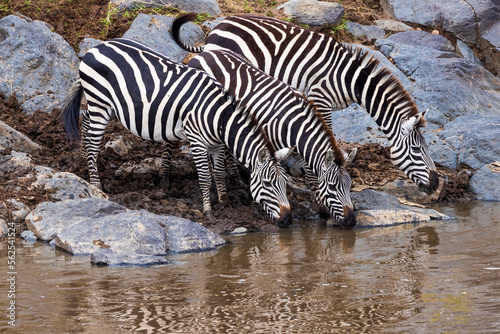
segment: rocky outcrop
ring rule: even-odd
[[[492,201],[500,201],[500,161],[496,161],[496,162],[486,165],[480,168],[473,176],[470,181],[470,186],[473,192],[477,194],[477,199],[481,200]]]
[[[129,29],[122,37],[140,41],[169,57],[180,62],[187,56],[188,52],[179,47],[175,41],[170,36],[169,30],[175,17],[170,17],[158,15],[149,15],[140,13],[136,18]],[[181,33],[181,39],[190,45],[195,45],[204,41],[204,34],[198,26],[191,22],[182,26]]]
[[[298,23],[312,26],[331,25],[335,25],[339,24],[345,11],[343,7],[338,3],[318,1],[316,0],[292,0],[277,7],[277,9],[284,9],[284,14],[289,15]]]
[[[40,149],[40,146],[32,141],[26,136],[0,121],[0,150],[5,150],[6,148],[10,148],[19,152],[32,153]]]
[[[32,113],[37,110],[51,112],[53,107],[59,107],[72,83],[77,78],[78,60],[75,53],[71,47],[60,35],[53,33],[48,25],[40,21],[29,21],[14,15],[10,15],[0,20],[0,91],[8,97],[15,93],[17,99],[21,104],[25,112]]]
[[[356,37],[360,37],[365,38],[369,40],[383,38],[385,35],[385,30],[375,25],[362,25],[358,23],[352,22],[347,22],[346,25],[349,33]]]
[[[92,262],[99,264],[141,264],[164,263],[165,259],[157,258],[166,255],[168,251],[173,252],[195,252],[213,249],[225,243],[225,240],[198,224],[187,220],[171,216],[160,216],[144,210],[131,210],[108,200],[93,198],[88,199],[68,200],[57,202],[45,202],[39,205],[27,216],[26,221],[28,227],[39,239],[48,242],[55,239],[55,246],[75,255],[92,255]]]

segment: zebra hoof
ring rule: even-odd
[[[168,177],[160,176],[158,186],[163,189],[164,189],[167,193],[169,189],[170,191],[171,185],[170,181]]]
[[[211,212],[205,212],[205,217],[212,223],[216,223],[217,221],[216,219]]]
[[[219,198],[219,203],[227,203],[229,201],[228,196],[229,195],[225,194],[220,197]]]

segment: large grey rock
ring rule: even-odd
[[[382,40],[377,40],[376,45],[382,53],[393,60],[396,66],[408,76],[414,83],[414,88],[411,94],[421,108],[431,109],[426,119],[441,126],[461,115],[474,114],[481,114],[500,115],[500,81],[479,65],[469,62],[452,52],[446,51],[450,49],[448,42],[438,35],[434,35],[419,31],[409,31],[403,33],[399,33]]]
[[[427,215],[418,213],[414,211],[401,209],[397,210],[384,210],[380,209],[378,210],[362,210],[356,212],[357,224],[356,226],[361,228],[364,227],[377,227],[390,226],[400,224],[421,222],[430,221],[431,217]]]
[[[469,184],[472,191],[476,194],[476,198],[481,200],[492,201],[500,201],[500,161],[496,161],[496,162],[486,165],[480,168],[472,177]]]
[[[79,50],[78,57],[81,58],[92,48],[98,45],[103,42],[103,41],[92,38],[87,37],[82,40],[82,41],[79,45]]]
[[[97,188],[74,174],[66,172],[57,172],[48,167],[37,166],[35,169],[35,175],[36,180],[31,184],[30,188],[38,187],[42,187],[50,193],[52,198],[60,200],[70,199],[89,198],[88,197],[106,199],[107,195]]]
[[[168,17],[160,15],[149,15],[141,13],[139,14],[123,37],[133,39],[142,42],[176,61],[181,62],[187,56],[188,52],[179,47],[170,35],[169,30],[173,23],[174,17]],[[190,45],[194,45],[204,42],[204,34],[198,26],[191,22],[183,25],[180,33],[181,39]]]
[[[310,25],[313,26],[320,26],[324,24],[331,25],[335,25],[339,24],[345,11],[341,4],[335,3],[325,2],[314,0],[292,0],[277,7],[279,9],[284,9],[284,13],[291,16],[297,23]]]
[[[16,93],[16,98],[20,101],[23,108],[27,113],[32,113],[38,109],[49,112],[55,107],[59,107],[72,83],[78,76],[78,59],[73,49],[62,37],[52,32],[50,26],[40,21],[27,22],[27,20],[14,15],[10,15],[0,20],[0,91],[9,96]]]
[[[420,24],[426,26],[437,27],[441,27],[445,30],[451,32],[464,41],[472,43],[476,43],[476,21],[474,11],[466,1],[460,0],[450,0],[446,1],[436,0],[381,0],[382,4],[395,19]]]
[[[483,65],[481,62],[474,53],[472,49],[465,43],[459,40],[457,40],[457,52],[461,55],[468,61],[476,64],[481,66]]]
[[[56,246],[76,255],[87,255],[94,254],[98,263],[107,262],[111,264],[150,264],[154,262],[165,262],[161,259],[155,259],[147,256],[164,256],[167,251],[174,252],[193,252],[213,249],[225,243],[224,239],[196,223],[183,219],[171,216],[161,216],[153,214],[145,210],[129,210],[122,206],[110,201],[94,198],[78,200],[66,200],[59,202],[45,202],[40,204],[27,216],[26,221],[28,228],[40,239],[44,241],[54,240]],[[93,253],[101,249],[110,249],[113,253]]]
[[[475,169],[478,169],[487,164],[497,161],[500,156],[500,116],[489,116],[474,115],[459,117],[445,125],[443,131],[436,131],[437,141],[429,143],[429,148],[433,156],[441,150],[450,151],[454,153],[448,154],[445,161],[438,161],[442,164],[451,168],[455,168],[463,163]]]
[[[0,150],[4,150],[5,148],[9,147],[19,152],[32,153],[39,150],[40,146],[34,142],[30,140],[27,136],[17,131],[1,121],[0,122]]]
[[[170,262],[163,256],[154,255],[132,254],[119,254],[115,252],[110,249],[100,249],[95,251],[91,255],[91,263],[95,265],[119,266],[134,265],[148,266],[153,265],[166,264]]]
[[[349,33],[356,37],[363,37],[369,40],[383,38],[385,35],[385,30],[377,26],[371,25],[364,25],[357,23],[348,21],[346,24]]]
[[[112,0],[112,3],[118,6],[119,9],[128,9],[128,10],[140,7],[174,7],[187,12],[206,13],[212,16],[216,16],[221,14],[220,8],[216,0],[147,0]]]

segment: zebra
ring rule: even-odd
[[[327,209],[338,225],[342,228],[349,228],[354,226],[356,222],[353,206],[350,197],[351,179],[345,168],[345,159],[342,151],[338,146],[331,130],[313,105],[305,99],[303,95],[288,85],[271,77],[255,67],[242,57],[230,51],[220,50],[202,52],[189,61],[187,65],[205,71],[223,85],[225,89],[241,103],[247,106],[265,131],[273,147],[278,150],[294,146],[299,156],[305,163],[306,175],[318,203]]]
[[[199,52],[220,49],[228,49],[244,56],[254,65],[275,78],[288,84],[306,94],[315,104],[323,115],[328,124],[332,124],[332,110],[339,110],[356,103],[363,107],[381,128],[390,143],[390,154],[392,162],[412,180],[420,190],[430,195],[438,189],[439,178],[433,161],[429,154],[426,142],[419,129],[426,125],[425,116],[427,111],[420,113],[415,103],[395,76],[387,69],[381,66],[377,60],[357,48],[340,43],[328,35],[312,31],[293,24],[268,17],[253,15],[237,15],[229,17],[220,22],[209,35],[204,45],[196,47],[190,46],[180,40],[179,31],[183,24],[194,19],[193,13],[188,13],[174,20],[171,31],[177,43],[190,52]]]
[[[108,122],[113,118],[118,118],[125,128],[137,136],[147,140],[171,143],[177,141],[189,140],[198,174],[203,200],[203,212],[208,219],[214,221],[210,201],[211,175],[209,169],[209,157],[216,167],[223,160],[225,147],[244,165],[248,168],[251,174],[250,191],[255,202],[260,203],[277,226],[288,226],[292,222],[290,206],[286,194],[286,173],[274,156],[275,151],[262,130],[246,108],[230,97],[220,84],[204,72],[176,62],[139,42],[126,39],[114,39],[100,44],[87,52],[80,63],[79,78],[71,88],[62,107],[62,116],[69,141],[79,141],[78,123],[81,99],[84,94],[89,108],[83,121],[83,145],[85,149],[91,184],[101,187],[96,163],[101,140]],[[219,201],[224,200],[219,193]]]

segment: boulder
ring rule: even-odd
[[[476,194],[476,198],[480,200],[493,201],[500,201],[500,161],[496,161],[496,162],[486,165],[480,168],[472,177],[469,184],[472,191]],[[499,157],[497,154],[497,158]]]
[[[167,264],[170,262],[163,256],[150,255],[136,254],[119,254],[115,252],[110,249],[105,249],[101,248],[101,249],[94,251],[91,255],[91,263],[95,265],[116,266],[138,265],[145,266]]]
[[[457,53],[461,55],[464,59],[468,61],[476,64],[481,66],[483,65],[481,62],[474,53],[472,49],[465,43],[459,40],[457,40]]]
[[[173,23],[174,17],[168,17],[160,15],[149,15],[141,13],[135,19],[127,32],[122,37],[140,41],[159,52],[169,57],[178,62],[182,62],[185,57],[187,56],[188,52],[182,49],[171,37],[169,30]],[[198,26],[191,22],[183,25],[180,33],[181,39],[190,45],[194,45],[204,42],[204,34]]]
[[[210,20],[203,22],[203,24],[212,30],[223,20],[227,17],[219,17],[214,20],[208,21]]]
[[[297,23],[314,26],[329,25],[338,25],[340,22],[345,11],[341,4],[336,3],[319,1],[315,0],[292,0],[277,7],[277,9],[284,9],[284,14],[291,16]]]
[[[37,240],[37,238],[35,234],[31,231],[27,230],[28,231],[23,231],[20,235],[20,237],[24,239],[25,241],[32,242],[36,242]]]
[[[28,137],[12,128],[6,124],[0,121],[0,150],[4,150],[6,148],[11,148],[19,152],[32,153],[39,150],[41,147],[37,144],[29,139]]]
[[[396,21],[392,20],[375,20],[374,23],[380,28],[386,31],[397,32],[402,32],[406,31],[413,30],[413,28],[401,22]]]
[[[8,97],[14,93],[26,113],[30,114],[37,110],[51,112],[52,108],[60,106],[73,82],[78,76],[78,58],[69,44],[60,36],[52,32],[50,26],[40,21],[29,21],[14,15],[10,15],[0,20],[0,74],[0,90]]]
[[[359,192],[351,192],[351,198],[356,211],[357,219],[357,227],[375,227],[388,226],[405,223],[413,223],[432,220],[442,220],[451,219],[446,215],[442,214],[432,209],[429,209],[417,204],[406,201],[401,204],[399,199],[389,194],[371,189],[366,189]],[[332,221],[327,224],[331,225]]]
[[[79,45],[79,50],[78,57],[81,58],[92,48],[103,42],[103,41],[92,38],[87,37],[82,40],[82,41]]]
[[[48,167],[37,166],[35,169],[35,175],[36,180],[31,184],[30,188],[38,187],[42,187],[51,194],[51,197],[58,200],[85,198],[99,198],[103,199],[107,198],[107,195],[97,188],[74,174],[66,172],[57,172]]]
[[[348,21],[346,24],[349,33],[356,37],[363,37],[369,40],[383,38],[385,35],[385,30],[375,25],[364,25],[357,23]]]
[[[112,3],[118,6],[119,9],[125,9],[130,10],[135,8],[144,7],[174,7],[186,12],[206,13],[212,16],[217,16],[221,14],[220,8],[216,0],[171,0],[167,1],[163,0],[112,0]]]
[[[107,142],[104,147],[107,148],[111,148],[114,152],[123,157],[127,155],[129,150],[133,147],[133,143],[129,140],[125,138],[120,135]]]
[[[444,37],[420,31],[410,31],[392,35],[382,40],[377,40],[376,45],[385,56],[391,58],[397,67],[405,73],[415,83],[411,95],[416,100],[419,108],[429,109],[427,120],[440,126],[460,116],[465,115],[485,114],[500,115],[500,81],[481,66],[468,61],[451,51],[453,47]]]
[[[56,202],[45,202],[40,204],[27,216],[26,221],[28,228],[40,239],[47,242],[54,241],[56,246],[75,255],[93,255],[93,263],[104,264],[141,264],[164,263],[165,259],[157,258],[166,255],[167,251],[180,253],[201,251],[213,249],[224,244],[225,240],[198,224],[185,219],[169,216],[162,216],[151,213],[145,210],[130,210],[118,204],[104,199],[88,198],[89,199],[67,200]]]
[[[9,199],[5,201],[10,204],[9,205],[11,211],[10,215],[11,215],[12,222],[17,223],[15,224],[23,223],[25,218],[31,211],[29,207],[23,203],[15,199]]]
[[[0,155],[0,178],[11,178],[11,174],[13,173],[21,175],[25,174],[33,170],[34,166],[31,157],[26,153],[18,152],[13,150],[7,155]]]
[[[436,161],[450,168],[457,168],[460,164],[464,164],[474,169],[478,169],[485,165],[497,161],[500,156],[500,116],[490,116],[473,115],[457,117],[454,121],[446,123],[443,130],[436,130],[436,140],[429,143],[429,148],[433,157],[437,157]],[[444,152],[448,155],[440,156],[438,152]],[[447,160],[440,160],[444,158]]]

